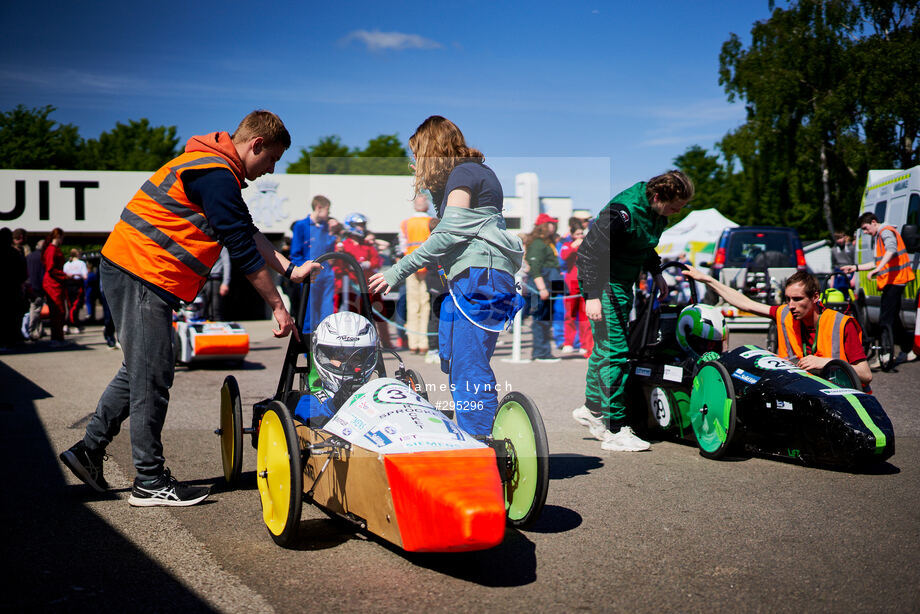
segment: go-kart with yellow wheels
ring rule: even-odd
[[[448,552],[487,549],[502,542],[506,525],[523,528],[537,520],[545,503],[548,487],[548,447],[544,425],[534,402],[525,395],[514,391],[500,400],[490,436],[478,439],[463,431],[449,416],[437,410],[429,401],[422,376],[399,361],[393,377],[387,377],[382,357],[378,355],[376,377],[357,388],[328,421],[306,424],[293,416],[302,395],[309,394],[316,372],[311,363],[310,334],[290,339],[275,396],[253,405],[252,427],[243,428],[239,390],[234,377],[228,376],[221,390],[221,454],[226,480],[233,484],[240,476],[243,434],[250,434],[256,451],[256,478],[265,524],[274,542],[286,547],[296,539],[304,500],[407,551]],[[357,262],[348,254],[334,253],[318,258],[320,263],[336,258],[356,272],[356,279],[364,280]],[[309,295],[309,283],[305,285],[296,321],[302,322]],[[373,319],[366,289],[362,283],[362,316]]]

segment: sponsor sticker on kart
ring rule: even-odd
[[[637,376],[646,377],[650,377],[652,372],[651,368],[641,367],[637,367],[635,371]]]
[[[454,423],[449,420],[431,404],[403,383],[391,378],[378,378],[367,383],[354,393],[352,399],[359,396],[361,401],[345,404],[325,426],[325,430],[363,448],[386,454],[393,453],[481,448],[484,444],[474,439]]]
[[[664,366],[663,379],[665,380],[675,382],[681,382],[683,377],[683,370],[680,366],[666,365]]]
[[[828,389],[822,389],[820,392],[826,395],[833,396],[864,394],[863,391],[858,390],[850,388],[830,388]]]
[[[760,377],[750,373],[738,367],[732,374],[732,376],[741,381],[751,384],[756,384],[760,379]]]

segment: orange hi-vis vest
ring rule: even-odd
[[[851,317],[833,309],[824,309],[819,316],[817,323],[815,356],[826,358],[839,359],[849,362],[845,352],[844,339],[844,328]],[[801,336],[801,327],[797,325],[787,304],[776,311],[776,319],[778,338],[778,347],[777,354],[783,358],[789,358],[793,356],[801,358],[805,355],[804,341]]]
[[[412,253],[416,249],[429,238],[431,233],[429,223],[431,218],[427,216],[416,216],[402,221],[400,225],[401,230],[407,241],[407,247],[406,254]],[[423,274],[427,269],[423,268],[418,271]]]
[[[102,250],[102,255],[123,269],[187,302],[193,301],[206,281],[210,270],[219,257],[221,246],[201,207],[191,202],[186,195],[182,179],[184,173],[193,169],[226,168],[232,172],[242,187],[241,180],[230,161],[215,151],[190,151],[182,154],[159,169],[145,183],[126,206]]]
[[[881,289],[890,284],[895,285],[904,285],[914,280],[915,276],[905,245],[901,236],[893,226],[888,225],[879,229],[875,239],[875,260],[877,267],[885,253],[884,243],[881,239],[881,233],[889,229],[895,236],[897,243],[897,250],[895,254],[877,276],[877,287]]]

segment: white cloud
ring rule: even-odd
[[[382,32],[378,30],[371,31],[363,30],[354,30],[341,40],[346,44],[356,40],[362,43],[371,51],[414,49],[437,49],[442,48],[441,44],[435,41],[416,34],[412,34],[397,32]]]

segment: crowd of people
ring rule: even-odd
[[[590,226],[591,217],[571,217],[568,222],[569,231],[561,236],[557,231],[558,219],[543,213],[537,217],[533,230],[519,235],[525,248],[521,289],[526,301],[523,313],[530,318],[533,341],[531,359],[537,362],[557,362],[552,350],[588,359],[593,345],[590,323],[585,312],[585,302],[579,290],[577,261],[578,251]],[[311,214],[291,225],[292,237],[288,249],[292,261],[299,263],[333,252],[344,252],[354,257],[363,271],[366,281],[387,266],[391,266],[423,245],[441,220],[432,212],[431,194],[427,190],[413,198],[411,215],[400,222],[396,243],[379,239],[367,228],[369,216],[356,212],[346,214],[341,222],[330,214],[332,203],[325,195],[315,195],[311,203]],[[408,349],[411,353],[425,355],[428,362],[438,363],[438,323],[441,305],[449,293],[435,266],[423,266],[406,277],[395,305],[389,306],[379,293],[373,291],[370,298],[375,312],[379,339],[383,347]],[[329,314],[342,310],[341,300],[350,300],[349,309],[357,309],[359,287],[353,273],[334,259],[311,283],[308,307],[305,312],[303,331],[308,332]],[[284,289],[296,314],[302,288],[285,283]]]
[[[12,349],[28,342],[37,342],[46,336],[50,337],[50,346],[55,347],[64,344],[66,335],[84,332],[84,324],[97,322],[97,305],[101,303],[105,325],[104,336],[107,344],[113,348],[117,346],[114,331],[99,284],[98,267],[85,261],[81,249],[71,247],[66,258],[62,250],[64,231],[56,227],[45,237],[30,245],[27,231],[21,228],[11,231],[4,227],[0,232],[0,242],[3,246],[3,286],[5,299],[2,303],[0,348]]]

